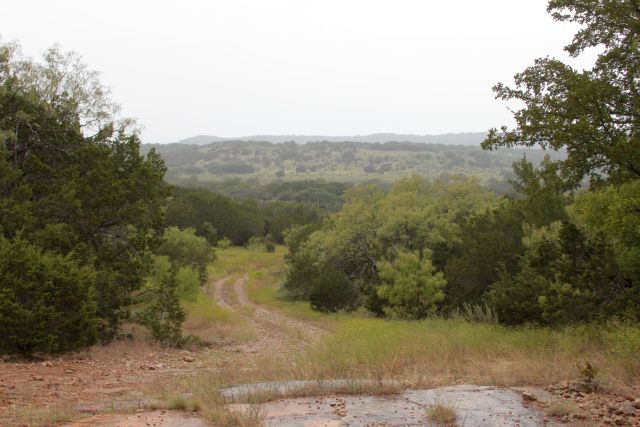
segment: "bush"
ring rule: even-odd
[[[172,264],[170,268],[169,273],[162,282],[148,290],[146,297],[148,305],[139,315],[139,322],[150,330],[154,339],[163,345],[182,346],[182,332],[181,328],[185,318],[185,314],[180,306],[178,296],[178,268],[176,264]]]
[[[178,267],[176,276],[177,284],[176,293],[181,300],[194,301],[199,293],[200,289],[200,281],[199,272],[189,266]],[[172,264],[167,256],[157,255],[153,259],[153,267],[149,279],[151,288],[158,287],[168,279],[171,273]]]
[[[264,239],[260,237],[252,237],[248,240],[247,244],[247,248],[252,251],[266,251],[266,247],[264,241]]]
[[[232,246],[232,241],[225,237],[223,238],[217,242],[217,247],[222,250],[227,249]]]
[[[339,310],[352,308],[358,296],[357,289],[344,272],[331,266],[327,266],[319,270],[319,274],[312,279],[312,289],[309,298],[310,303],[313,309],[325,312],[335,312]]]
[[[408,252],[400,251],[396,259],[391,263],[387,261],[378,262],[377,266],[382,283],[377,289],[378,295],[385,301],[387,314],[393,314],[403,318],[419,318],[424,317],[435,310],[435,304],[442,301],[444,297],[443,289],[447,283],[442,273],[435,271],[430,259],[420,259],[418,255]]]
[[[199,272],[190,267],[181,267],[177,273],[177,280],[178,284],[177,289],[177,295],[182,300],[191,301],[195,301],[200,291],[200,282],[201,278]]]
[[[80,348],[94,343],[97,336],[96,304],[93,292],[94,272],[89,268],[82,268],[71,258],[43,251],[39,248],[19,238],[12,241],[0,237],[0,329],[0,353],[30,355],[36,352],[59,353]]]
[[[215,259],[215,253],[205,238],[196,235],[194,228],[181,229],[177,227],[169,227],[165,230],[164,237],[165,241],[158,249],[157,253],[168,257],[172,263],[176,263],[183,267],[188,266],[197,270],[200,276],[200,283],[205,284],[207,277],[207,267],[209,263]]]

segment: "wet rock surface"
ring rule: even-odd
[[[222,396],[232,401],[245,400],[250,400],[252,396],[263,395],[294,395],[302,390],[306,390],[305,394],[309,394],[309,390],[314,390],[325,393],[328,391],[333,391],[337,394],[347,391],[351,394],[357,393],[359,389],[366,387],[377,387],[378,389],[400,387],[400,383],[392,381],[381,381],[350,379],[335,379],[331,380],[305,380],[283,381],[253,383],[240,385],[223,389],[221,391]]]
[[[267,403],[262,406],[266,425],[292,427],[331,426],[405,426],[432,425],[427,416],[427,407],[437,404],[445,404],[454,408],[457,414],[456,425],[479,426],[539,426],[544,424],[542,413],[536,409],[525,407],[520,393],[510,390],[468,385],[453,386],[428,390],[408,390],[396,396],[352,396],[284,399]],[[246,409],[246,404],[236,404],[237,411]]]

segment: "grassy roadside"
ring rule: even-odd
[[[232,374],[217,378],[216,382],[227,385],[239,382],[290,379],[360,378],[367,379],[399,379],[413,386],[434,386],[465,382],[496,386],[541,385],[577,378],[576,364],[588,360],[599,367],[600,380],[606,385],[618,389],[627,389],[640,386],[640,327],[612,323],[600,326],[575,326],[558,329],[530,327],[512,328],[490,323],[474,323],[459,319],[428,319],[420,321],[404,321],[362,318],[352,315],[328,315],[313,311],[307,302],[288,301],[279,298],[278,290],[283,280],[285,248],[279,246],[275,253],[258,252],[240,248],[230,248],[219,252],[219,258],[212,268],[212,281],[223,275],[248,275],[247,289],[250,299],[259,304],[279,310],[292,317],[321,323],[333,330],[322,341],[285,361],[281,355],[257,355],[248,360],[242,375]]]
[[[239,384],[265,381],[330,379],[371,380],[370,384],[333,390],[314,387],[295,391],[295,396],[340,393],[385,393],[394,391],[377,385],[393,383],[405,387],[425,388],[464,383],[500,386],[535,385],[544,386],[566,380],[580,379],[579,364],[586,360],[599,368],[598,381],[606,388],[620,392],[637,393],[640,388],[640,327],[613,323],[599,326],[573,326],[560,329],[530,327],[512,328],[492,323],[471,322],[463,319],[428,319],[420,321],[385,320],[345,314],[330,315],[313,312],[308,303],[280,300],[278,290],[284,278],[284,249],[280,247],[274,253],[258,252],[240,248],[229,248],[218,253],[219,258],[211,268],[211,281],[226,276],[232,280],[245,275],[249,278],[246,287],[249,297],[253,302],[279,311],[291,317],[327,326],[331,333],[304,350],[287,354],[264,352],[227,359],[221,354],[209,360],[221,360],[219,369],[181,377],[166,387],[173,396],[188,392],[190,407],[198,407],[207,419],[222,423],[236,416],[217,392],[221,388]],[[284,396],[277,394],[254,396],[248,403],[255,404]],[[227,314],[222,311],[211,318],[221,323]],[[198,304],[189,309],[190,316],[196,317]]]

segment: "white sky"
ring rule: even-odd
[[[510,82],[513,74],[532,64],[534,58],[549,55],[566,59],[561,47],[568,43],[576,28],[553,20],[546,12],[546,0],[460,0],[456,1],[404,0],[269,0],[150,1],[22,0],[3,3],[0,19],[0,35],[4,41],[19,41],[27,55],[36,57],[53,44],[79,52],[90,67],[102,72],[103,82],[112,88],[114,99],[122,105],[124,115],[137,118],[144,129],[144,142],[170,142],[198,134],[233,136],[257,134],[305,134],[346,135],[385,132],[427,134],[486,130],[513,121],[503,102],[494,100],[491,88],[497,81]]]

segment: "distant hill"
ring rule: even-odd
[[[177,141],[178,144],[193,145],[205,145],[213,142],[232,141],[255,141],[275,143],[295,142],[301,144],[312,142],[361,142],[372,143],[401,142],[424,143],[450,145],[467,145],[478,146],[483,140],[486,134],[482,132],[470,132],[466,133],[452,133],[437,135],[418,135],[410,134],[378,133],[367,135],[343,136],[303,135],[257,135],[225,138],[216,136],[200,135]]]
[[[232,195],[240,195],[248,189],[273,182],[290,182],[322,179],[327,182],[352,184],[373,181],[387,184],[409,174],[418,174],[432,179],[446,173],[474,176],[484,183],[495,185],[512,175],[512,163],[525,157],[537,165],[547,153],[554,159],[564,158],[566,154],[525,148],[485,151],[478,145],[467,145],[447,143],[384,142],[366,142],[344,141],[339,143],[326,141],[301,143],[278,143],[262,141],[218,141],[196,145],[213,137],[195,137],[185,143],[157,144],[144,144],[140,150],[145,153],[153,149],[161,155],[168,168],[166,178],[168,182],[190,186],[207,186],[211,188],[222,189]],[[440,141],[447,141],[446,136],[441,136]],[[454,140],[451,134],[448,141]],[[467,136],[481,134],[463,134]]]

